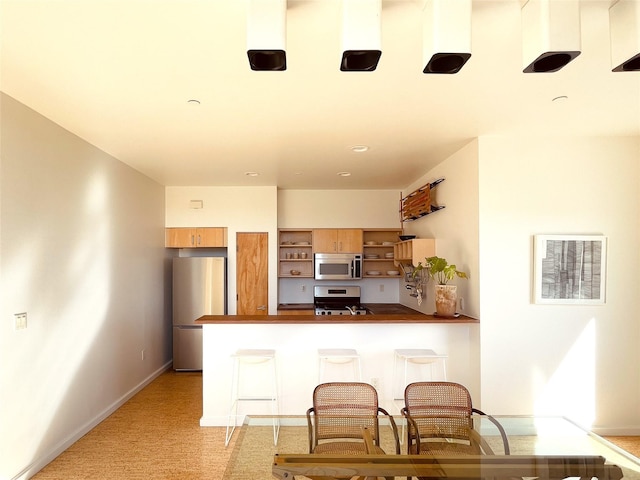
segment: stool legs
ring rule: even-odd
[[[274,445],[277,445],[279,430],[280,426],[278,418],[277,381],[277,368],[275,358],[275,351],[271,350],[239,350],[232,356],[233,360],[230,404],[225,439],[225,447],[229,444],[230,440],[237,425],[238,409],[238,403],[241,401],[269,401],[271,405],[271,411],[273,422]],[[268,396],[240,396],[240,386],[241,368],[243,364],[246,369],[252,364],[263,363],[265,362],[271,362],[271,391]]]

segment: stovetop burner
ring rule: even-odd
[[[314,288],[314,302],[316,315],[365,315],[367,310],[360,305],[360,286],[322,286],[316,285]]]

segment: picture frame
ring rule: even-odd
[[[534,235],[534,278],[533,299],[535,304],[567,304],[598,305],[605,304],[606,296],[606,275],[607,237],[602,235]]]

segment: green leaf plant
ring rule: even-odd
[[[424,271],[439,285],[445,285],[455,277],[467,279],[468,277],[466,273],[458,270],[455,264],[448,264],[447,260],[436,256],[435,256],[425,258],[425,263],[419,262],[412,274],[414,279]]]

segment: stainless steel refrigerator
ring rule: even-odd
[[[202,370],[202,326],[193,323],[201,316],[209,314],[216,315],[226,314],[226,257],[179,257],[173,259],[173,368],[177,371],[195,371]]]

